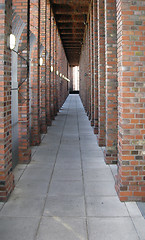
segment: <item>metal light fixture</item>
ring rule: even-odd
[[[59,75],[59,71],[57,69],[56,74],[57,75]]]
[[[53,72],[53,66],[51,66],[51,72]]]
[[[60,77],[62,77],[62,73],[60,73]]]
[[[12,50],[15,48],[16,44],[16,38],[14,34],[10,34],[8,37],[7,42],[8,47]]]
[[[43,58],[41,56],[39,62],[40,66],[44,65],[43,64]]]

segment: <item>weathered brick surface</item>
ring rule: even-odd
[[[145,29],[144,25],[145,21],[145,1],[136,1],[118,0],[117,3],[118,49],[118,101],[119,123],[118,149],[119,153],[118,160],[118,175],[116,181],[116,189],[121,201],[145,201],[145,179],[144,175],[145,161],[145,130],[144,132],[145,124],[145,104],[144,95],[145,90],[144,83],[145,71],[144,67],[145,61],[144,53],[145,35]]]
[[[90,72],[91,88],[91,99],[90,114],[91,126],[94,126],[94,56],[93,58],[94,54],[94,35],[93,26],[94,22],[93,20],[94,16],[93,13],[94,15],[93,6],[93,2],[91,3],[90,12]]]
[[[105,146],[106,142],[106,118],[105,99],[105,28],[104,9],[104,0],[98,0],[98,10],[97,8],[98,14],[98,119],[99,119],[98,123],[99,127],[98,136],[98,140],[99,146]]]
[[[12,12],[11,3],[11,1],[1,1],[0,6],[0,13],[1,17],[0,21],[1,25],[0,36],[1,34],[0,43],[0,98],[0,201],[6,201],[14,187],[14,179],[12,171],[12,147],[11,140],[12,136],[11,125],[11,54],[10,50],[7,46],[7,37],[10,35],[11,31],[11,20],[10,22]]]
[[[18,61],[17,63],[18,67],[18,71],[17,76],[19,89],[18,90],[18,119],[19,137],[18,135],[19,141],[19,147],[18,145],[19,153],[19,163],[27,163],[29,162],[31,158],[30,141],[30,131],[29,133],[30,126],[29,105],[29,41],[28,34],[29,30],[28,19],[29,13],[28,4],[28,0],[24,0],[26,1],[13,1],[13,10],[22,20],[25,24],[25,27],[21,35],[20,40],[18,47]]]
[[[40,128],[40,93],[39,88],[40,90],[40,75],[39,62],[40,42],[40,33],[39,29],[40,25],[40,10],[39,8],[40,0],[36,0],[30,3],[30,28],[31,32],[35,35],[36,39],[35,45],[34,45],[31,58],[31,76],[32,96],[32,111],[31,130],[31,136],[32,136],[31,140],[31,144],[34,145],[39,145],[41,141]]]
[[[51,74],[50,70],[51,66],[51,17],[50,4],[48,0],[47,4],[46,15],[46,49],[47,53],[46,66],[46,113],[47,121],[47,125],[50,126],[52,122],[51,115],[51,83],[50,78],[51,80]]]
[[[97,134],[98,134],[98,29],[97,12],[97,0],[93,0],[93,31],[94,35],[93,33],[94,45],[94,52],[93,56],[94,60],[94,133]]]
[[[117,98],[118,93],[117,90],[118,85],[117,78],[117,32],[116,11],[116,0],[105,0],[105,54],[106,70],[105,74],[106,80],[106,113],[106,148],[104,154],[106,163],[108,164],[112,164],[117,163],[117,158],[118,158],[117,154],[118,124],[118,114],[117,103],[118,105]]]
[[[44,48],[41,56],[43,60],[43,65],[41,66],[39,66],[40,72],[40,130],[43,134],[47,132],[47,125],[46,108],[46,72],[46,50],[47,52],[46,45],[46,9],[46,1],[43,1],[41,0],[40,5],[40,46],[41,44]]]

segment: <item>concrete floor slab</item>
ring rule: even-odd
[[[37,230],[40,219],[40,218],[35,217],[35,218],[24,217],[26,218],[20,217],[0,217],[0,238],[3,240],[10,240],[8,239],[15,240],[34,240]]]
[[[0,217],[6,217],[4,216],[11,217],[41,217],[42,215],[43,210],[45,201],[45,197],[33,196],[34,195],[28,196],[21,196],[14,194],[13,193],[10,199],[4,206],[0,213]]]
[[[65,168],[66,169],[55,169],[53,175],[53,179],[54,181],[57,180],[55,181],[60,180],[67,181],[71,180],[71,181],[75,180],[73,181],[78,181],[82,180],[82,173],[81,169],[79,170],[80,169],[75,170],[71,169],[70,170]]]
[[[58,181],[52,180],[48,195],[50,196],[65,195],[82,196],[84,194],[83,189],[83,182],[81,181]]]
[[[88,197],[86,198],[87,210],[87,215],[90,217],[129,217],[129,213],[128,212],[125,204],[121,202],[120,201],[117,196],[106,197],[92,196],[93,197]]]
[[[107,168],[88,169],[85,169],[83,172],[85,182],[88,181],[113,181],[114,184],[114,179],[112,174],[109,168],[105,167]]]
[[[49,216],[70,217],[85,217],[85,208],[84,197],[82,196],[48,196],[46,202],[46,204],[44,210],[43,216]]]
[[[89,239],[90,240],[123,240],[139,240],[138,236],[135,229],[131,219],[128,217],[124,217],[118,218],[120,217],[116,217],[112,218],[89,218],[88,221]]]
[[[49,218],[43,217],[42,219],[36,240],[48,240],[48,235],[50,240],[87,240],[86,228],[86,224],[84,219],[78,218],[71,218],[73,219],[67,218],[62,218],[55,216],[56,217]]]
[[[114,184],[111,180],[111,182],[106,181],[105,183],[105,181],[101,182],[95,181],[89,181],[87,182],[86,180],[85,185],[85,195],[88,196],[115,196],[117,195],[115,190],[114,188]]]

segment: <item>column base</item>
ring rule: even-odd
[[[46,134],[47,132],[47,127],[46,123],[42,124],[40,126],[40,133],[42,134]]]
[[[129,182],[127,182],[127,185],[122,185],[120,181],[119,175],[118,174],[115,178],[115,188],[117,193],[120,200],[120,201],[124,202],[125,201],[136,201],[145,202],[145,191],[142,191],[140,190],[141,186],[133,185],[129,185]]]
[[[91,122],[91,125],[93,128],[94,124],[94,120],[89,121]]]
[[[37,135],[33,134],[32,137],[31,145],[34,146],[39,146],[41,142],[41,137],[40,133]]]
[[[7,201],[10,196],[11,192],[13,191],[15,186],[14,183],[14,176],[12,172],[8,177],[9,177],[7,181],[4,185],[0,185],[0,201],[5,202]]]
[[[31,149],[30,148],[28,149],[24,150],[26,149],[19,149],[19,159],[18,163],[22,164],[26,164],[30,163],[31,159]]]
[[[117,164],[118,158],[117,152],[113,151],[109,151],[105,150],[104,153],[104,157],[106,164]]]
[[[98,135],[97,138],[99,147],[105,147],[106,145],[105,140]]]
[[[94,127],[94,134],[97,135],[98,133],[98,128]]]

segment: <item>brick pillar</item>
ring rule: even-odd
[[[93,21],[93,31],[94,35],[93,33],[94,45],[94,52],[93,56],[94,60],[94,133],[97,134],[98,134],[98,29],[97,12],[97,0],[93,0],[93,16],[94,14]]]
[[[69,72],[70,86],[70,90],[69,88],[70,92],[73,91],[73,67],[71,66],[69,66]]]
[[[116,4],[116,0],[105,0],[105,50],[106,72],[106,148],[104,154],[106,163],[109,164],[113,164],[117,163],[117,154],[118,122],[118,117],[117,100],[118,94],[117,89],[118,85],[117,78],[117,33]]]
[[[90,27],[89,29],[90,21],[90,15],[89,17],[87,28],[87,31],[86,29],[87,33],[87,44],[86,42],[87,50],[87,114],[90,120],[90,114],[91,98],[91,87],[90,72]]]
[[[118,56],[118,112],[119,110],[118,149],[119,153],[118,160],[118,175],[116,181],[116,189],[121,201],[145,201],[145,79],[144,81],[145,73],[145,55],[144,51],[145,49],[144,45],[145,41],[145,27],[144,23],[145,15],[145,4],[144,0],[140,1],[136,0],[137,1],[117,0],[117,10]]]
[[[19,163],[25,164],[30,162],[31,158],[30,141],[30,126],[29,105],[29,97],[30,99],[29,92],[29,57],[30,47],[29,36],[30,38],[29,31],[29,22],[30,14],[29,1],[25,0],[21,3],[15,0],[13,2],[13,8],[15,13],[17,13],[25,24],[24,30],[23,31],[21,35],[21,41],[19,42],[18,49],[18,60],[17,64],[18,68],[17,70],[18,88],[18,134],[19,142],[18,149],[19,159]]]
[[[46,16],[46,49],[48,53],[48,56],[46,60],[46,109],[47,125],[50,126],[51,126],[52,121],[51,118],[51,74],[50,70],[51,64],[51,18],[50,3],[51,2],[47,1]]]
[[[7,38],[11,33],[11,25],[12,7],[11,9],[12,2],[10,1],[6,1],[6,2],[2,0],[0,4],[1,25],[0,40],[0,73],[1,71],[0,78],[0,140],[1,138],[0,145],[0,201],[6,201],[14,187],[14,178],[12,172],[12,146],[11,141],[12,137],[11,120],[11,74],[10,76],[11,68],[11,52],[9,48],[7,46]]]
[[[41,1],[40,10],[40,44],[42,44],[44,48],[44,49],[41,56],[43,60],[43,64],[44,65],[40,66],[40,78],[41,84],[40,88],[41,96],[41,122],[40,127],[41,133],[45,134],[47,131],[47,127],[46,110],[46,63],[45,65],[46,57],[46,52],[47,50],[45,46],[46,42],[45,38],[46,34],[46,1]]]
[[[39,92],[40,86],[39,66],[39,61],[40,41],[40,0],[38,0],[34,3],[31,3],[31,8],[30,21],[31,31],[33,32],[37,39],[35,45],[33,49],[32,61],[31,66],[31,73],[32,93],[32,118],[31,133],[32,137],[31,144],[34,145],[39,145],[41,141],[40,128],[40,90]]]
[[[106,141],[105,137],[106,133],[105,129],[106,123],[105,101],[105,36],[104,21],[105,21],[104,14],[104,0],[98,0],[98,111],[99,117],[98,115],[99,123],[98,136],[98,140],[99,146],[105,146],[105,141]]]
[[[58,115],[57,114],[57,77],[56,73],[57,69],[57,55],[56,51],[57,47],[57,42],[56,35],[57,33],[56,22],[54,19],[54,41],[53,39],[54,43],[54,54],[53,52],[54,58],[54,116]]]
[[[56,96],[57,98],[56,103],[56,107],[57,113],[59,110],[59,74],[58,76],[59,72],[58,70],[59,68],[58,55],[58,51],[59,43],[58,45],[59,39],[59,33],[57,28],[56,35],[56,48],[55,55],[56,53],[55,59],[56,57]]]
[[[54,104],[54,18],[53,13],[51,8],[51,68],[53,68],[53,70],[51,72],[51,117],[53,121],[55,117]]]
[[[91,88],[91,110],[90,114],[91,126],[94,126],[94,57],[93,59],[94,53],[94,42],[93,35],[94,37],[93,26],[93,22],[94,18],[93,11],[93,2],[92,2],[90,10],[90,72]]]

